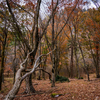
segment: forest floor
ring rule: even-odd
[[[33,80],[33,85],[36,90],[36,93],[28,95],[22,94],[24,92],[25,88],[25,83],[23,82],[19,91],[14,100],[100,100],[100,79],[94,78],[92,76],[91,81],[87,81],[87,79],[70,79],[69,78],[70,82],[66,82],[60,83],[62,82],[56,82],[56,86],[55,87],[51,87],[51,84],[49,80],[48,79],[46,80]],[[0,100],[3,100],[4,96],[6,96],[6,95],[12,87],[12,79],[8,78],[10,79],[5,79],[5,81],[3,85],[3,89],[0,93]],[[52,92],[53,93],[56,93],[58,97],[53,97],[55,98],[51,97]],[[58,95],[61,94],[61,96]]]

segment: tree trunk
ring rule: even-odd
[[[15,39],[15,44],[14,53],[14,57],[15,55],[13,62],[17,61],[16,60],[16,36]],[[15,80],[16,68],[15,64],[13,70],[14,71],[14,75],[13,78],[14,76],[13,83],[14,85]]]
[[[1,62],[0,75],[0,91],[2,88],[2,84],[3,76],[4,68],[4,64],[5,52],[6,41],[7,37],[7,33],[5,33],[4,40],[2,46],[2,51],[1,58]]]
[[[1,41],[0,42],[0,63],[1,61]],[[0,38],[1,39],[1,36]]]
[[[1,63],[0,74],[0,91],[2,88],[2,81],[4,69],[4,48],[2,51]]]
[[[15,82],[13,87],[10,92],[9,92],[4,100],[13,100],[14,99],[16,94],[17,94],[20,87],[22,80],[21,82],[20,76]]]
[[[56,50],[55,55],[55,78],[58,74],[58,70],[59,64],[59,49],[57,47],[57,40],[55,46],[56,44],[56,48],[55,52]]]
[[[100,43],[96,42],[96,77],[99,78],[100,78],[99,71],[99,44]]]
[[[52,82],[51,86],[54,87],[55,87],[55,59],[54,52],[52,52]],[[53,0],[52,1],[52,51],[54,48],[54,44],[55,46],[54,39],[54,18],[53,5]]]
[[[88,72],[85,60],[81,46],[78,38],[76,39],[78,39],[79,49],[80,49],[83,60],[84,65],[84,69],[86,69],[86,73],[88,78],[88,82],[90,80],[89,76],[89,72]]]
[[[80,74],[78,61],[77,52],[76,54],[77,50],[75,46],[75,56],[76,62],[77,72],[77,76],[79,80],[80,78]]]
[[[70,77],[73,78],[73,45],[71,43],[71,55],[70,68]]]
[[[39,57],[41,54],[41,39],[39,37]],[[41,80],[41,70],[39,70],[39,73],[38,80]],[[41,57],[39,60],[39,64],[41,61]],[[40,67],[42,65],[39,65],[39,69]]]
[[[74,43],[73,35],[72,30],[70,25],[69,27],[71,35],[71,53],[70,66],[70,77],[73,78],[73,51],[74,47],[73,49]]]
[[[90,81],[89,72],[88,66],[84,67],[86,68],[83,67],[84,71],[87,75],[88,81]]]
[[[91,54],[93,59],[94,65],[96,69],[96,77],[99,78],[100,77],[99,72],[99,63],[98,60],[99,61],[98,48],[97,46],[96,50],[97,48],[96,55],[96,59],[95,59],[92,49],[90,38],[88,32],[87,35],[88,33],[89,44],[91,52]],[[98,61],[96,61],[96,60],[97,60]]]
[[[26,77],[25,80],[26,84],[26,88],[25,93],[30,94],[31,93],[35,93],[35,89],[33,87],[32,82],[32,78],[31,80],[32,75],[30,75]]]
[[[44,62],[43,65],[43,70],[46,70],[46,65],[47,57],[46,57]],[[46,72],[42,71],[42,77],[45,81],[45,73]]]
[[[23,80],[22,79],[21,74],[24,69],[22,66],[17,72],[16,75],[16,80],[13,86],[13,87],[7,95],[4,100],[12,100],[16,97],[15,96],[18,92],[21,84]]]
[[[77,38],[77,34],[78,32],[77,27],[77,23],[76,26],[74,24],[75,33],[74,42],[74,46],[75,56],[76,62],[77,72],[77,76],[79,80],[80,78],[80,74],[79,67],[79,63],[77,55],[77,40],[76,42]]]

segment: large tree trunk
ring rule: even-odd
[[[39,57],[41,54],[41,39],[39,37],[39,48],[38,53],[39,51]],[[38,80],[41,80],[41,70],[39,70],[39,73]],[[41,57],[39,60],[39,64],[41,61]],[[42,65],[39,65],[39,69],[41,66]]]
[[[55,87],[55,56],[53,51],[52,54],[52,82],[51,86],[54,87]],[[52,50],[53,50],[55,45],[54,40],[54,18],[53,5],[53,0],[52,1]]]
[[[25,80],[26,84],[26,88],[25,92],[28,94],[33,93],[35,92],[35,88],[34,90],[32,83],[32,78],[31,80],[32,75],[30,75],[26,77]]]
[[[73,45],[71,43],[71,55],[70,68],[70,77],[73,78]]]
[[[15,96],[18,92],[21,84],[23,80],[22,81],[21,72],[25,69],[22,67],[17,71],[16,76],[16,80],[14,84],[12,89],[11,90],[7,95],[4,100],[12,100],[16,97]]]
[[[18,93],[22,80],[21,81],[20,76],[15,82],[13,87],[4,100],[13,100],[14,99],[16,94]]]

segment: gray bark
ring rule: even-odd
[[[35,93],[35,90],[32,85],[32,82],[30,82],[31,80],[31,76],[33,75],[30,75],[26,77],[25,80],[26,84],[26,88],[25,93],[30,94],[31,93]]]
[[[21,84],[24,79],[28,76],[31,75],[40,64],[41,63],[37,64],[39,59],[40,59],[40,57],[49,55],[52,51],[47,54],[41,55],[36,59],[34,66],[31,71],[22,76],[21,77],[21,73],[26,69],[23,67],[23,64],[25,64],[29,56],[33,51],[34,53],[34,50],[32,51],[28,54],[26,58],[20,65],[20,69],[17,71],[16,76],[16,80],[14,84],[12,89],[11,90],[7,95],[4,100],[13,100],[15,96],[18,92]]]

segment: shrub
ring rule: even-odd
[[[68,78],[66,77],[57,75],[55,81],[65,82],[64,81],[70,82]]]
[[[83,77],[81,77],[78,79],[83,79]]]

